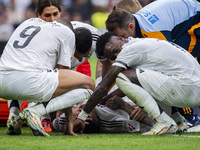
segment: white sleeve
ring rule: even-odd
[[[75,50],[75,36],[73,32],[71,31],[66,31],[66,33],[62,38],[61,36],[60,43],[61,43],[60,46],[60,51],[59,55],[58,64],[69,67],[70,68],[71,68],[71,64],[72,56]]]

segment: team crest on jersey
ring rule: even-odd
[[[151,16],[148,20],[151,24],[152,24],[156,23],[159,19],[155,14]]]

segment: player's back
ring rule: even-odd
[[[177,45],[169,42],[168,41],[160,40],[152,38],[129,38],[129,42],[128,43],[124,45],[122,50],[117,57],[116,62],[112,65],[117,65],[120,61],[122,62],[131,68],[135,68],[135,67],[143,69],[153,70],[155,71],[162,72],[163,74],[176,77],[177,76],[184,81],[185,84],[200,84],[199,75],[200,77],[200,71],[198,62],[197,62],[193,56],[184,49]]]
[[[68,46],[66,41],[73,41],[74,39],[72,31],[67,27],[57,22],[46,22],[38,18],[34,18],[27,20],[20,25],[14,32],[10,38],[3,52],[0,64],[1,71],[17,70],[28,71],[33,71],[49,69],[54,69],[57,64],[58,59],[59,55],[61,55],[62,51],[70,57],[72,52],[67,49],[74,49],[74,43],[72,42],[71,46]]]
[[[192,22],[195,15],[199,15],[200,7],[200,3],[199,3],[195,0],[163,0],[161,1],[156,1],[150,4],[143,8],[135,14],[134,15],[137,19],[139,23],[140,28],[145,31],[147,32],[164,31],[171,31],[178,25],[182,23],[187,20]],[[195,21],[198,22],[198,20]]]

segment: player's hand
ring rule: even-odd
[[[85,122],[82,120],[78,118],[77,118],[75,122],[74,123],[74,131],[76,132],[80,132],[78,133],[82,134],[85,128]]]
[[[92,121],[93,119],[91,114],[89,114],[86,120],[88,121]],[[85,124],[90,124],[87,122],[85,122]]]
[[[135,108],[130,115],[130,117],[132,120],[139,121],[143,120],[147,115],[147,113],[139,107],[137,108]]]

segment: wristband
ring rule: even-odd
[[[78,116],[78,118],[84,121],[86,120],[89,114],[87,113],[83,110],[82,110]]]

